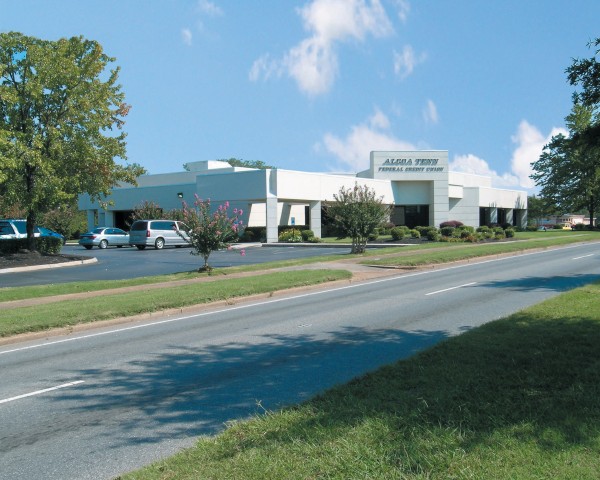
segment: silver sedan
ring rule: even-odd
[[[110,246],[122,247],[123,246],[129,246],[129,234],[123,230],[113,227],[99,227],[80,236],[79,244],[87,249],[91,249],[95,246],[101,249],[104,249]]]

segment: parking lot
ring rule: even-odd
[[[0,287],[35,285],[96,280],[116,280],[197,270],[203,263],[202,257],[191,255],[191,248],[168,248],[157,250],[150,248],[141,250],[131,247],[86,250],[78,245],[65,245],[61,253],[85,257],[96,258],[98,262],[87,264],[53,269],[0,274]],[[311,247],[288,246],[264,247],[257,245],[245,247],[245,255],[241,255],[239,250],[213,252],[208,263],[215,268],[220,268],[323,255],[344,255],[349,253],[349,247],[324,248],[319,246]]]

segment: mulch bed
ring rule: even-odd
[[[72,261],[85,260],[91,258],[89,257],[61,254],[49,255],[40,254],[39,252],[21,251],[22,252],[3,255],[0,255],[0,269],[14,268],[62,263]]]

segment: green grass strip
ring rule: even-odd
[[[302,405],[234,424],[218,436],[201,438],[196,446],[166,460],[122,477],[126,479],[275,479],[379,479],[383,480],[464,479],[502,480],[507,479],[548,479],[597,480],[600,469],[600,284],[593,284],[561,295],[536,306],[447,340],[411,358],[386,367],[331,390]],[[392,332],[386,331],[377,339],[369,335],[364,342],[392,342]]]
[[[600,232],[576,234],[567,231],[571,236],[561,235],[551,238],[546,238],[541,236],[533,237],[526,235],[516,237],[521,241],[496,242],[475,244],[455,243],[448,243],[446,248],[443,247],[444,243],[428,244],[429,249],[416,251],[415,250],[394,252],[398,255],[391,255],[386,251],[380,251],[377,259],[368,258],[360,263],[383,266],[414,266],[445,263],[499,254],[516,253],[532,249],[547,248],[591,241],[600,241]],[[432,245],[439,247],[434,251]]]
[[[23,333],[98,321],[206,303],[257,294],[273,292],[280,290],[350,278],[352,273],[341,270],[299,270],[297,271],[274,272],[267,275],[260,275],[250,278],[225,278],[179,286],[142,290],[125,293],[104,295],[83,300],[68,300],[57,303],[11,309],[0,310],[0,337]]]
[[[600,232],[582,232],[550,231],[548,232],[518,232],[515,239],[528,241],[517,242],[518,246],[505,247],[506,243],[482,244],[474,244],[433,242],[416,245],[389,247],[367,251],[362,257],[368,258],[386,255],[385,259],[366,260],[362,263],[395,266],[406,266],[453,261],[503,252],[498,249],[511,248],[521,251],[534,248],[544,248],[578,242],[595,241],[600,240]],[[123,280],[95,281],[22,287],[14,287],[0,288],[0,302],[74,293],[89,292],[117,288],[200,278],[209,275],[192,271],[171,274]],[[211,275],[215,277],[244,272],[251,272],[339,260],[352,257],[329,254],[315,257],[278,261],[246,266],[215,269]],[[456,250],[457,254],[441,255],[429,251],[440,249],[451,252]],[[416,257],[406,259],[409,252],[419,252]],[[396,259],[387,257],[392,254],[402,254]],[[432,257],[427,259],[424,254]],[[507,244],[512,246],[514,241]]]

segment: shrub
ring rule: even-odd
[[[513,238],[515,234],[515,230],[511,228],[508,228],[504,231],[506,238]]]
[[[374,229],[376,230],[368,235],[368,240],[370,241],[374,241],[378,239],[379,237],[378,229]]]
[[[440,229],[444,228],[445,227],[452,227],[454,228],[459,227],[465,225],[461,222],[456,220],[451,220],[443,222],[440,225]]]
[[[458,227],[457,226],[457,230],[464,232],[475,233],[475,228],[472,226],[463,225]]]
[[[429,229],[426,234],[428,240],[433,241],[439,241],[440,239],[440,234],[436,228],[434,227],[433,229]]]
[[[417,239],[421,238],[421,235],[419,231],[415,229],[411,229],[410,232],[411,239],[412,238]]]
[[[494,235],[494,239],[497,240],[501,240],[505,239],[505,237],[504,233],[495,233]]]
[[[490,229],[489,227],[484,225],[485,226],[481,226],[476,229],[476,232],[485,233],[490,231]]]
[[[394,227],[395,228],[392,228],[390,234],[391,232],[392,239],[395,241],[402,240],[406,235],[406,234],[405,230],[401,227]]]
[[[447,237],[452,237],[454,234],[456,228],[452,226],[445,226],[440,228],[441,235]],[[444,222],[447,223],[449,222]]]
[[[436,227],[430,226],[418,226],[414,228],[417,230],[418,230],[421,236],[427,236],[428,232],[433,231],[437,232],[438,231]]]
[[[395,224],[391,222],[385,222],[380,228],[380,233],[386,235],[390,235],[393,228],[395,228]]]
[[[302,237],[300,229],[287,229],[280,233],[278,238],[279,242],[298,243],[302,242]]]
[[[310,239],[314,237],[314,233],[312,230],[306,229],[308,230],[302,230],[301,232],[302,240],[306,242],[310,242]]]
[[[585,230],[587,226],[585,224],[581,223],[579,224],[574,224],[572,228],[577,231],[581,231]]]
[[[63,245],[61,239],[54,237],[36,237],[35,242],[36,250],[42,254],[59,254]],[[0,240],[0,254],[7,254],[16,253],[22,250],[28,250],[28,238],[21,238],[19,239],[4,239]]]

